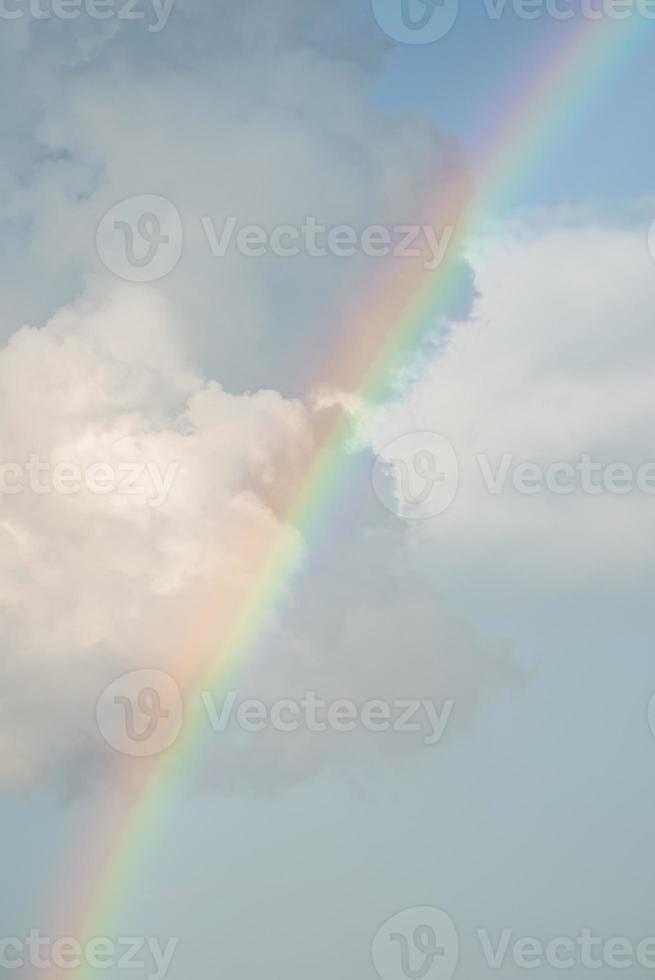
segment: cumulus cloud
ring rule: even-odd
[[[303,405],[270,391],[235,396],[187,371],[176,349],[165,307],[154,293],[125,287],[103,302],[87,299],[59,313],[41,330],[22,328],[0,353],[4,458],[0,557],[0,626],[3,643],[0,779],[25,782],[54,769],[67,781],[80,772],[99,774],[116,760],[95,725],[94,706],[103,687],[123,672],[144,667],[166,669],[185,689],[197,659],[220,652],[221,631],[257,585],[263,561],[273,545],[303,553],[304,541],[283,519],[311,459],[323,422]],[[458,725],[468,719],[489,691],[518,678],[504,651],[488,651],[401,562],[402,524],[380,525],[367,479],[358,485],[357,536],[347,522],[335,524],[330,560],[314,565],[291,593],[236,681],[241,699],[300,698],[310,690],[328,701],[347,698],[358,704],[377,698],[433,698],[436,705],[455,699]],[[262,738],[221,740],[214,771],[223,779],[265,786],[299,778],[369,742],[391,756],[401,749],[392,739],[302,732],[282,739],[272,729]],[[74,463],[83,473],[99,461],[118,473],[122,466],[148,461],[173,475],[159,499],[116,487],[108,494],[86,484],[69,493],[51,485],[46,471],[14,493],[6,463],[25,465],[33,455],[49,465]],[[422,744],[416,737],[403,743],[413,750]]]
[[[3,773],[38,771],[45,761],[85,752],[82,733],[91,734],[92,707],[105,680],[131,664],[169,664],[180,659],[192,625],[218,597],[246,589],[255,570],[247,565],[255,541],[264,541],[279,525],[269,503],[280,480],[291,493],[298,463],[313,443],[305,409],[270,391],[236,397],[180,368],[169,338],[165,314],[157,297],[123,291],[95,310],[85,305],[59,313],[45,328],[19,330],[0,354],[3,462],[0,580],[3,649]],[[108,493],[95,480],[62,490],[54,481],[53,467],[73,464],[84,474],[100,463],[121,476]],[[149,461],[171,476],[164,495],[155,498],[146,478],[129,487],[123,474]],[[33,456],[45,467],[37,480],[24,475]],[[14,472],[9,479],[7,466],[23,468],[22,485]]]
[[[368,435],[375,452],[406,432],[435,431],[449,439],[459,462],[459,485],[455,499],[443,514],[414,526],[414,537],[436,544],[435,562],[446,561],[450,575],[477,575],[533,587],[636,587],[651,563],[649,543],[653,519],[653,339],[650,317],[655,291],[655,276],[643,229],[621,229],[553,218],[539,225],[516,225],[481,244],[471,256],[477,295],[470,317],[451,327],[447,339],[414,380],[402,400],[373,414]],[[585,486],[582,468],[593,465]]]
[[[389,50],[368,12],[347,2],[178,0],[164,29],[155,33],[132,21],[24,19],[7,22],[0,38],[0,79],[7,124],[6,152],[0,167],[0,336],[1,441],[6,491],[0,494],[1,782],[28,782],[51,772],[61,783],[102,773],[117,760],[95,726],[95,703],[103,687],[124,671],[152,666],[169,671],[185,689],[199,648],[208,654],[259,579],[263,557],[273,544],[309,561],[306,541],[287,520],[291,503],[333,418],[350,400],[312,400],[312,393],[339,388],[335,353],[352,343],[356,309],[392,275],[407,284],[423,269],[365,254],[251,258],[232,248],[222,259],[211,253],[202,219],[209,218],[219,233],[226,218],[268,229],[312,219],[327,227],[345,224],[354,229],[429,223],[437,239],[456,216],[468,186],[455,146],[421,114],[385,115],[371,106],[371,85]],[[454,727],[468,723],[489,693],[518,679],[508,654],[479,640],[403,562],[404,525],[379,511],[368,480],[369,456],[352,462],[367,474],[333,523],[330,555],[308,565],[286,595],[238,681],[242,698],[300,698],[308,689],[327,699],[421,698],[457,702]],[[185,242],[178,265],[156,283],[128,286],[106,268],[96,250],[96,229],[104,214],[123,199],[146,194],[165,196],[180,214]],[[305,777],[319,767],[373,746],[390,758],[423,742],[374,737],[360,730],[355,735],[226,737],[212,767],[218,779],[268,786]],[[146,465],[130,492],[98,490],[98,473],[123,474]],[[357,364],[373,354],[378,319],[370,316]],[[40,479],[59,482],[45,490],[33,487],[33,467],[44,464]]]

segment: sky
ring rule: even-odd
[[[499,20],[489,20],[484,3],[461,4],[453,30],[434,44],[400,46],[394,54],[393,64],[376,85],[376,99],[386,110],[421,109],[444,131],[456,135],[473,161],[484,136],[492,131],[502,109],[502,93],[524,89],[537,76],[544,59],[556,51],[566,37],[570,23],[545,16],[525,20],[508,4]],[[611,85],[606,85],[567,135],[566,147],[548,160],[548,174],[537,189],[526,190],[525,204],[553,206],[574,201],[602,202],[604,206],[625,207],[636,198],[653,194],[649,160],[652,153],[652,131],[644,121],[648,111],[643,99],[653,85],[655,68],[647,53],[624,64]],[[576,4],[561,4],[560,9],[576,9]],[[545,5],[536,5],[536,10],[548,11]]]
[[[655,912],[652,895],[655,728],[652,591],[655,241],[653,110],[655,15],[646,3],[527,3],[490,18],[491,3],[446,1],[437,15],[419,0],[409,0],[410,16],[455,21],[430,43],[399,28],[400,0],[242,0],[143,0],[134,7],[11,3],[0,4],[0,653],[0,965],[17,980],[193,977],[388,980],[584,975],[647,977],[655,967]],[[528,171],[526,139],[505,148],[521,182],[485,228],[466,226],[467,203],[482,184],[489,143],[592,11],[607,19],[629,6],[640,42],[595,75],[579,105],[576,73],[561,105],[562,125]],[[84,955],[99,938],[109,960],[79,968],[53,961],[52,944],[70,939]],[[407,332],[377,397],[362,384],[388,338]],[[319,724],[306,713],[309,696],[341,708],[340,721]],[[415,332],[402,310],[429,288]],[[50,942],[39,966],[26,939],[35,931]],[[326,474],[312,485],[315,461],[328,458]],[[120,960],[132,936],[137,963]],[[411,230],[412,255],[399,245]]]

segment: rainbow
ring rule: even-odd
[[[357,350],[343,350],[332,372],[342,391],[357,392],[364,403],[377,404],[387,396],[396,371],[436,328],[436,313],[456,296],[461,276],[460,246],[483,230],[487,222],[505,215],[523,188],[536,179],[548,155],[555,153],[581,115],[586,105],[609,85],[646,34],[644,22],[635,17],[625,21],[604,19],[574,23],[567,41],[540,73],[536,83],[521,91],[518,103],[512,106],[487,153],[470,202],[458,218],[456,232],[445,260],[436,272],[398,276],[352,323]],[[299,541],[311,542],[323,526],[338,494],[346,483],[354,423],[342,413],[317,444],[295,498],[289,502],[284,522],[252,551],[256,569],[255,585],[217,641],[203,645],[190,667],[187,659],[176,678],[185,691],[187,702],[202,689],[221,690],[261,636],[271,611],[276,608],[301,564]],[[132,773],[132,804],[118,826],[110,817],[82,842],[84,883],[79,938],[110,934],[106,929],[163,824],[191,764],[202,758],[207,726],[201,710],[188,719],[176,746],[147,767],[141,761]],[[88,855],[100,853],[100,866],[89,873]],[[134,765],[132,760],[119,763],[123,774]]]

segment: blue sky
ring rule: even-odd
[[[426,111],[440,128],[455,135],[472,156],[481,135],[492,129],[508,98],[516,98],[537,79],[545,52],[556,52],[569,35],[570,22],[559,23],[546,16],[533,20],[522,20],[509,7],[501,19],[490,22],[483,3],[461,4],[456,26],[435,44],[396,46],[390,66],[375,88],[374,99],[387,110],[418,109]],[[548,172],[531,189],[525,203],[538,206],[588,202],[617,207],[652,193],[651,157],[654,148],[647,94],[655,85],[655,66],[649,52],[654,26],[645,21],[640,28],[645,38],[629,61],[597,77],[595,95],[557,155],[550,162]]]

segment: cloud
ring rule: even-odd
[[[5,654],[0,674],[0,782],[31,782],[52,774],[55,782],[87,784],[117,762],[95,726],[95,704],[103,687],[123,672],[148,666],[168,670],[184,685],[199,649],[207,652],[259,580],[262,553],[275,541],[310,564],[289,590],[238,681],[244,698],[300,697],[308,689],[330,698],[432,697],[457,700],[455,728],[469,722],[487,695],[517,678],[508,654],[484,643],[452,614],[425,581],[397,571],[406,530],[379,511],[368,480],[368,455],[352,461],[367,476],[333,527],[332,557],[317,565],[287,515],[317,444],[338,407],[312,402],[312,392],[338,388],[336,353],[352,345],[354,311],[401,267],[408,280],[424,267],[367,255],[252,259],[233,249],[222,259],[213,255],[203,230],[203,216],[219,230],[228,216],[269,229],[312,219],[330,228],[432,224],[436,237],[455,218],[468,186],[456,146],[419,113],[384,114],[371,106],[371,87],[390,50],[369,13],[347,2],[179,0],[161,32],[124,19],[18,19],[0,33],[0,87],[7,116],[6,153],[0,166],[0,337],[0,443],[13,480],[27,480],[20,493],[0,493],[0,633]],[[130,286],[108,271],[96,249],[96,230],[104,214],[125,198],[164,195],[180,213],[185,243],[177,266],[155,283]],[[378,746],[387,759],[423,743],[356,736],[282,738],[271,732],[262,740],[232,739],[212,762],[216,778],[266,787],[304,778],[322,766]],[[49,492],[35,490],[26,474],[35,461],[48,467]],[[120,479],[124,490],[97,491],[98,472]],[[83,480],[72,493],[51,488],[55,480]],[[143,468],[128,494],[122,477],[135,465]]]
[[[198,366],[236,389],[270,386],[299,395],[320,375],[321,366],[350,335],[352,312],[387,273],[388,262],[367,255],[282,258],[271,254],[253,260],[231,247],[223,259],[212,255],[200,220],[210,218],[219,234],[229,216],[270,229],[287,224],[299,226],[309,217],[328,227],[434,223],[437,235],[456,212],[466,184],[455,144],[419,114],[386,115],[371,106],[370,89],[387,54],[387,45],[369,13],[348,3],[249,0],[239,3],[179,0],[164,31],[150,35],[138,22],[74,20],[31,22],[25,50],[11,43],[24,29],[24,21],[8,23],[0,41],[7,53],[5,101],[13,139],[0,179],[6,191],[2,212],[6,257],[0,316],[6,338],[17,322],[42,322],[82,292],[90,276],[105,281],[110,276],[94,250],[95,230],[104,213],[124,199],[146,194],[164,195],[179,210],[184,228],[184,251],[178,267],[159,285],[176,319],[183,322]],[[28,58],[33,80],[17,91],[11,82]],[[37,292],[24,270],[41,281]]]
[[[643,228],[616,229],[591,221],[563,223],[553,218],[537,227],[515,225],[481,244],[472,256],[477,297],[469,319],[453,325],[446,340],[396,404],[372,415],[367,437],[376,452],[407,432],[434,431],[446,437],[458,455],[459,485],[455,500],[443,514],[415,525],[414,537],[435,543],[437,564],[447,555],[448,573],[466,579],[471,573],[535,592],[535,588],[637,588],[651,563],[648,530],[653,525],[653,493],[642,492],[636,482],[641,469],[653,463],[653,336],[649,313],[655,297],[655,277]],[[586,491],[581,475],[560,466],[577,467],[586,456],[593,463],[592,485],[602,490]],[[523,493],[520,465],[535,464],[542,476]],[[499,492],[490,492],[484,476],[501,480]],[[574,491],[557,492],[557,483],[568,486],[573,479]],[[623,478],[632,473],[631,490]]]
[[[153,507],[152,494],[133,494],[125,485],[105,494],[85,485],[75,493],[58,492],[43,472],[38,489],[27,481],[20,492],[2,493],[0,580],[0,623],[5,654],[3,661],[3,771],[9,775],[19,759],[25,775],[39,770],[45,761],[77,754],[103,681],[131,664],[167,664],[179,659],[187,643],[189,626],[218,594],[247,589],[253,570],[246,565],[252,542],[271,534],[278,523],[266,499],[277,479],[292,487],[295,467],[312,445],[306,410],[270,391],[235,397],[181,369],[170,345],[165,314],[157,297],[125,290],[94,311],[85,304],[60,312],[44,329],[21,329],[0,354],[3,463],[25,466],[33,455],[47,465],[74,463],[83,471],[101,462],[116,471],[148,461],[173,474],[169,492]]]
[[[116,761],[95,725],[95,704],[104,686],[125,671],[148,667],[168,670],[185,692],[197,657],[216,656],[224,630],[258,584],[263,560],[274,543],[302,554],[305,543],[283,520],[309,462],[322,421],[306,407],[271,391],[236,396],[190,372],[176,353],[172,327],[160,298],[142,288],[122,287],[105,301],[87,299],[58,313],[42,330],[22,328],[0,352],[4,461],[25,465],[34,454],[45,464],[75,463],[83,473],[99,461],[113,470],[146,460],[174,477],[155,507],[149,497],[119,488],[104,494],[85,484],[74,493],[58,492],[43,473],[42,490],[27,482],[19,493],[3,493],[0,526],[0,627],[3,643],[0,781],[28,781],[54,771],[63,783],[100,775]],[[382,526],[367,478],[355,486],[357,535],[348,522],[335,524],[332,556],[306,569],[235,681],[242,699],[298,698],[311,689],[326,699],[427,698],[457,701],[457,725],[469,718],[489,691],[518,679],[505,652],[489,653],[422,582],[399,568],[404,530],[399,522]],[[387,736],[380,740],[361,732],[352,737],[302,733],[286,739],[271,731],[255,741],[228,737],[216,747],[215,777],[265,787],[303,778],[320,767],[369,746],[391,757],[403,749]],[[417,737],[403,742],[411,752],[423,744]]]

